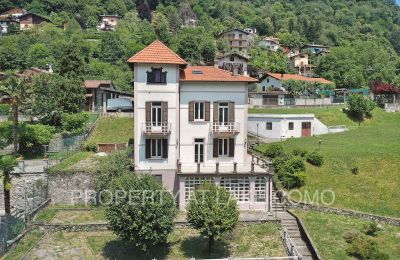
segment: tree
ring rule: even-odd
[[[154,246],[165,242],[169,233],[173,230],[174,221],[177,211],[174,204],[174,200],[171,194],[163,188],[161,184],[152,176],[148,175],[136,174],[129,173],[119,177],[112,182],[110,191],[113,196],[107,200],[108,205],[105,212],[107,220],[108,220],[111,230],[123,239],[131,241],[141,250],[149,253]]]
[[[236,200],[232,198],[229,192],[223,188],[209,182],[206,182],[194,192],[193,197],[189,202],[187,209],[187,219],[189,224],[200,231],[201,234],[208,237],[208,246],[209,254],[211,254],[212,249],[215,239],[224,233],[233,230],[238,223],[239,213]]]
[[[365,116],[370,115],[370,113],[375,107],[376,106],[374,102],[369,98],[359,94],[351,94],[348,98],[347,102],[348,104],[348,111],[350,115],[356,117],[354,118],[358,120],[359,124],[364,120]]]
[[[156,34],[160,40],[166,44],[169,44],[171,40],[171,34],[169,31],[169,24],[167,19],[165,15],[161,13],[156,13],[153,17],[152,22],[151,20],[152,27],[153,27]]]
[[[266,71],[274,73],[286,73],[288,68],[288,61],[289,63],[287,56],[285,55],[281,52],[274,52],[269,50],[265,50],[259,47],[251,49],[250,52],[250,57],[251,55],[250,63],[253,67],[265,70]]]
[[[0,176],[2,175],[3,184],[4,200],[5,213],[8,215],[11,213],[10,194],[11,186],[11,178],[10,174],[16,164],[16,162],[15,157],[14,157],[10,155],[5,155],[0,157]]]
[[[213,37],[209,34],[204,29],[200,28],[186,28],[182,29],[178,39],[177,47],[177,51],[180,56],[184,59],[190,61],[194,63],[198,63],[201,61],[213,61],[214,59],[216,49],[214,43]]]
[[[39,43],[31,46],[28,52],[28,61],[30,65],[38,67],[46,67],[50,64],[54,64],[54,60],[51,55],[50,50],[43,44]]]
[[[85,99],[84,95],[85,91],[82,85],[82,80],[68,78],[55,74],[43,74],[35,77],[33,82],[32,95],[33,102],[32,105],[32,114],[40,117],[42,122],[50,125],[57,126],[61,126],[61,115],[64,113],[76,113],[81,111],[84,105]]]
[[[71,41],[67,43],[62,46],[58,69],[60,75],[73,78],[79,77],[84,74],[85,62],[80,48],[76,42],[75,43]]]
[[[18,134],[19,129],[18,120],[19,116],[19,112],[20,106],[24,104],[27,100],[30,95],[30,85],[28,79],[24,77],[20,77],[13,73],[9,73],[4,81],[0,81],[0,93],[7,95],[11,97],[11,101],[13,122],[13,153],[16,154],[18,153],[19,133]]]

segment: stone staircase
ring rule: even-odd
[[[272,199],[272,206],[273,214],[276,218],[280,220],[283,229],[287,231],[288,234],[292,240],[298,252],[303,256],[302,260],[313,260],[312,255],[307,245],[307,243],[304,239],[302,235],[298,224],[296,218],[286,211],[283,204],[278,196],[276,196],[276,192],[274,189]]]

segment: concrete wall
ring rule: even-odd
[[[328,105],[332,105],[332,98],[330,97],[326,98],[316,98],[312,99],[308,98],[295,98],[295,105],[298,106],[311,106]]]
[[[180,130],[182,134],[180,136],[180,157],[182,164],[191,164],[195,165],[194,158],[194,138],[204,138],[205,146],[205,150],[204,165],[215,165],[215,161],[232,163],[237,162],[238,164],[245,163],[247,150],[246,146],[247,130],[247,86],[243,83],[192,83],[186,82],[181,85],[180,106]],[[224,157],[213,158],[213,137],[211,134],[211,130],[213,119],[213,101],[231,101],[235,102],[235,122],[239,122],[240,126],[240,132],[235,138],[235,158]],[[189,122],[188,115],[188,102],[198,100],[203,100],[210,101],[210,122]]]
[[[263,95],[265,95],[266,94],[261,92],[259,93],[251,93],[249,99],[249,104],[253,106],[267,106],[263,104]],[[284,95],[278,95],[278,106],[282,106],[285,105],[285,100]]]

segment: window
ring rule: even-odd
[[[204,139],[200,138],[196,138],[195,141],[195,161],[196,163],[200,163],[204,162]]]
[[[154,126],[161,126],[162,122],[162,107],[161,102],[152,102],[151,119],[153,127]]]
[[[263,93],[264,92],[266,91],[266,87],[264,85],[262,88]]]
[[[267,122],[266,125],[266,130],[272,130],[272,122]]]
[[[239,38],[242,39],[243,35],[241,34],[239,34]]]
[[[290,130],[294,130],[294,123],[293,122],[289,122],[288,125],[288,129]]]
[[[230,57],[230,61],[233,62],[234,62],[234,55],[231,55]]]
[[[254,201],[257,202],[265,202],[266,200],[266,188],[267,184],[266,177],[256,177],[255,182],[255,190]]]
[[[229,113],[228,115],[229,108],[228,103],[224,102],[225,103],[219,103],[219,122],[222,123],[227,123],[229,120]]]
[[[267,81],[268,84],[270,81],[270,79],[268,77],[266,81]]]
[[[147,75],[147,83],[160,83],[165,84],[166,82],[166,73],[168,72],[164,72],[163,73],[162,68],[152,68],[150,73],[148,70]]]
[[[228,190],[233,197],[238,201],[241,202],[245,201],[249,201],[250,193],[250,187],[249,178],[247,177],[221,177],[220,186]]]
[[[204,121],[205,119],[205,102],[195,102],[194,105],[194,121]]]
[[[185,201],[189,201],[192,197],[193,193],[196,189],[198,187],[203,184],[206,180],[209,180],[209,178],[205,177],[186,177],[185,180]]]
[[[242,48],[239,48],[239,51],[242,51]]]
[[[162,158],[163,139],[151,139],[151,158]]]
[[[223,156],[221,157],[228,156],[229,156],[229,139],[218,139],[218,156]]]

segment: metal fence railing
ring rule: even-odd
[[[285,247],[290,257],[291,256],[297,257],[297,259],[301,260],[303,257],[299,252],[296,247],[295,244],[289,235],[286,229],[283,229],[282,234],[282,239]]]
[[[27,227],[29,223],[33,218],[35,214],[41,207],[41,206],[49,201],[48,184],[47,180],[38,180],[30,186],[25,187],[21,195],[23,195],[23,199],[13,202],[13,207],[11,210],[11,214],[5,215],[0,216],[0,257],[5,254],[9,247],[20,234],[22,234]]]

